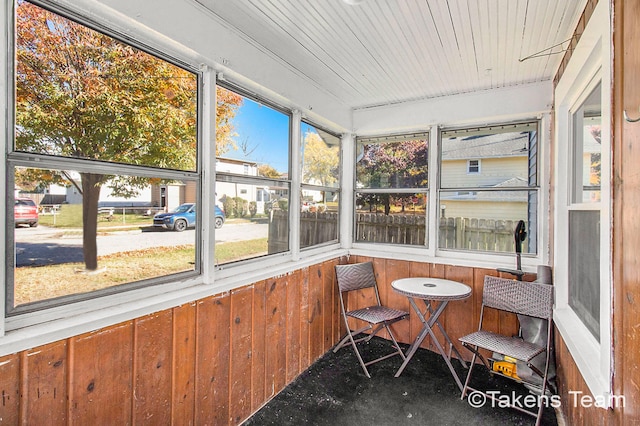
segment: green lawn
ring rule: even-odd
[[[15,269],[15,300],[17,305],[63,296],[84,293],[134,282],[191,270],[195,269],[195,248],[192,244],[186,246],[162,247],[124,252],[98,257],[98,273],[85,273],[83,263],[72,263],[32,267],[20,267]],[[222,264],[267,254],[268,248],[267,238],[215,244],[215,264]],[[39,221],[41,225],[63,229],[67,232],[82,232],[82,205],[64,204],[56,215],[48,214],[40,214]],[[117,208],[110,221],[103,215],[99,215],[98,231],[121,230],[125,227],[138,228],[152,225],[152,217],[135,214],[118,215]]]
[[[15,269],[15,301],[17,305],[68,295],[79,294],[137,281],[193,270],[195,266],[195,246],[177,246],[175,247],[163,247],[125,252],[99,257],[98,262],[99,273],[89,274],[83,273],[84,263],[72,263],[34,267],[20,267]],[[267,253],[267,238],[254,240],[216,244],[216,263],[226,263]]]
[[[46,226],[61,228],[82,228],[82,204],[62,204],[57,214],[39,214],[39,223]],[[132,213],[122,214],[122,210],[114,209],[114,215],[109,219],[106,214],[99,213],[98,218],[98,229],[105,229],[126,226],[136,227],[145,226],[151,226],[153,222],[153,216],[145,216],[138,213]]]

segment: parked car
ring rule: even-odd
[[[23,224],[29,225],[31,227],[37,227],[39,218],[38,209],[35,202],[31,199],[27,198],[16,198],[14,206],[14,220],[16,226]]]
[[[196,205],[193,203],[186,203],[181,205],[169,212],[155,214],[153,222],[154,227],[161,227],[179,232],[181,232],[188,228],[196,227]],[[222,227],[226,219],[224,212],[217,206],[215,206],[215,229]]]

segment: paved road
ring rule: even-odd
[[[36,228],[27,228],[23,227],[15,229],[16,249],[16,266],[54,264],[83,261],[82,246],[82,238],[80,234],[71,236],[63,233],[57,229],[40,226]],[[121,252],[155,247],[194,244],[196,234],[194,230],[187,230],[183,232],[176,232],[150,228],[143,231],[130,231],[103,233],[97,236],[98,256]],[[226,223],[223,227],[215,231],[216,243],[262,238],[267,238],[268,225],[255,223]]]

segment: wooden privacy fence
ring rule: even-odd
[[[326,212],[301,212],[300,221],[300,247],[306,247],[330,241],[338,240],[338,212]],[[289,239],[289,211],[275,210],[270,213],[268,240],[268,253],[275,253],[289,250],[288,237]]]
[[[395,214],[391,215],[387,215],[372,213],[358,213],[356,216],[357,235],[356,240],[370,242],[415,245],[424,245],[426,234],[426,218],[425,214],[417,215]]]
[[[505,252],[515,251],[514,240],[514,231],[518,221],[508,220],[480,219],[474,218],[450,217],[448,218],[440,218],[439,248],[465,249],[482,251]]]
[[[513,232],[518,221],[454,217],[439,218],[439,248],[458,249],[497,252],[511,252],[515,250]],[[398,214],[387,215],[372,213],[357,213],[356,218],[357,241],[368,242],[414,245],[425,245],[426,231],[426,215]],[[333,240],[338,237],[338,219],[337,212],[301,212],[301,248]],[[288,250],[289,220],[288,211],[277,210],[272,211],[269,224],[269,254]]]
[[[479,219],[475,218],[439,218],[439,248],[461,249],[482,251],[509,252],[515,250],[513,234],[517,221],[507,220]],[[356,216],[357,241],[418,245],[424,245],[426,236],[426,217],[422,215],[407,215],[399,214],[387,215],[371,213],[361,213]]]
[[[300,247],[306,247],[331,241],[338,240],[338,212],[301,212],[300,227]]]

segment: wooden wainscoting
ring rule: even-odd
[[[257,410],[336,343],[345,330],[340,314],[334,265],[348,261],[343,258],[329,261],[130,321],[0,358],[0,390],[2,394],[0,417],[5,424],[89,425],[106,424],[153,424],[238,425]],[[453,341],[476,328],[479,314],[483,279],[486,274],[497,275],[495,270],[439,265],[426,263],[352,256],[348,262],[373,261],[384,303],[411,311],[407,298],[393,292],[389,284],[393,279],[410,276],[428,276],[455,279],[473,287],[473,296],[464,301],[450,303],[441,319]],[[422,326],[413,311],[410,320],[395,325],[401,342],[411,343]],[[516,318],[496,315],[485,318],[499,331],[516,332]],[[350,300],[350,304],[365,303],[366,299]],[[435,350],[427,338],[423,347]]]
[[[334,266],[342,260],[336,259],[238,289],[99,330],[0,358],[0,388],[2,395],[0,418],[2,424],[93,425],[108,424],[158,424],[235,425],[240,423],[272,397],[336,343],[341,333]]]

